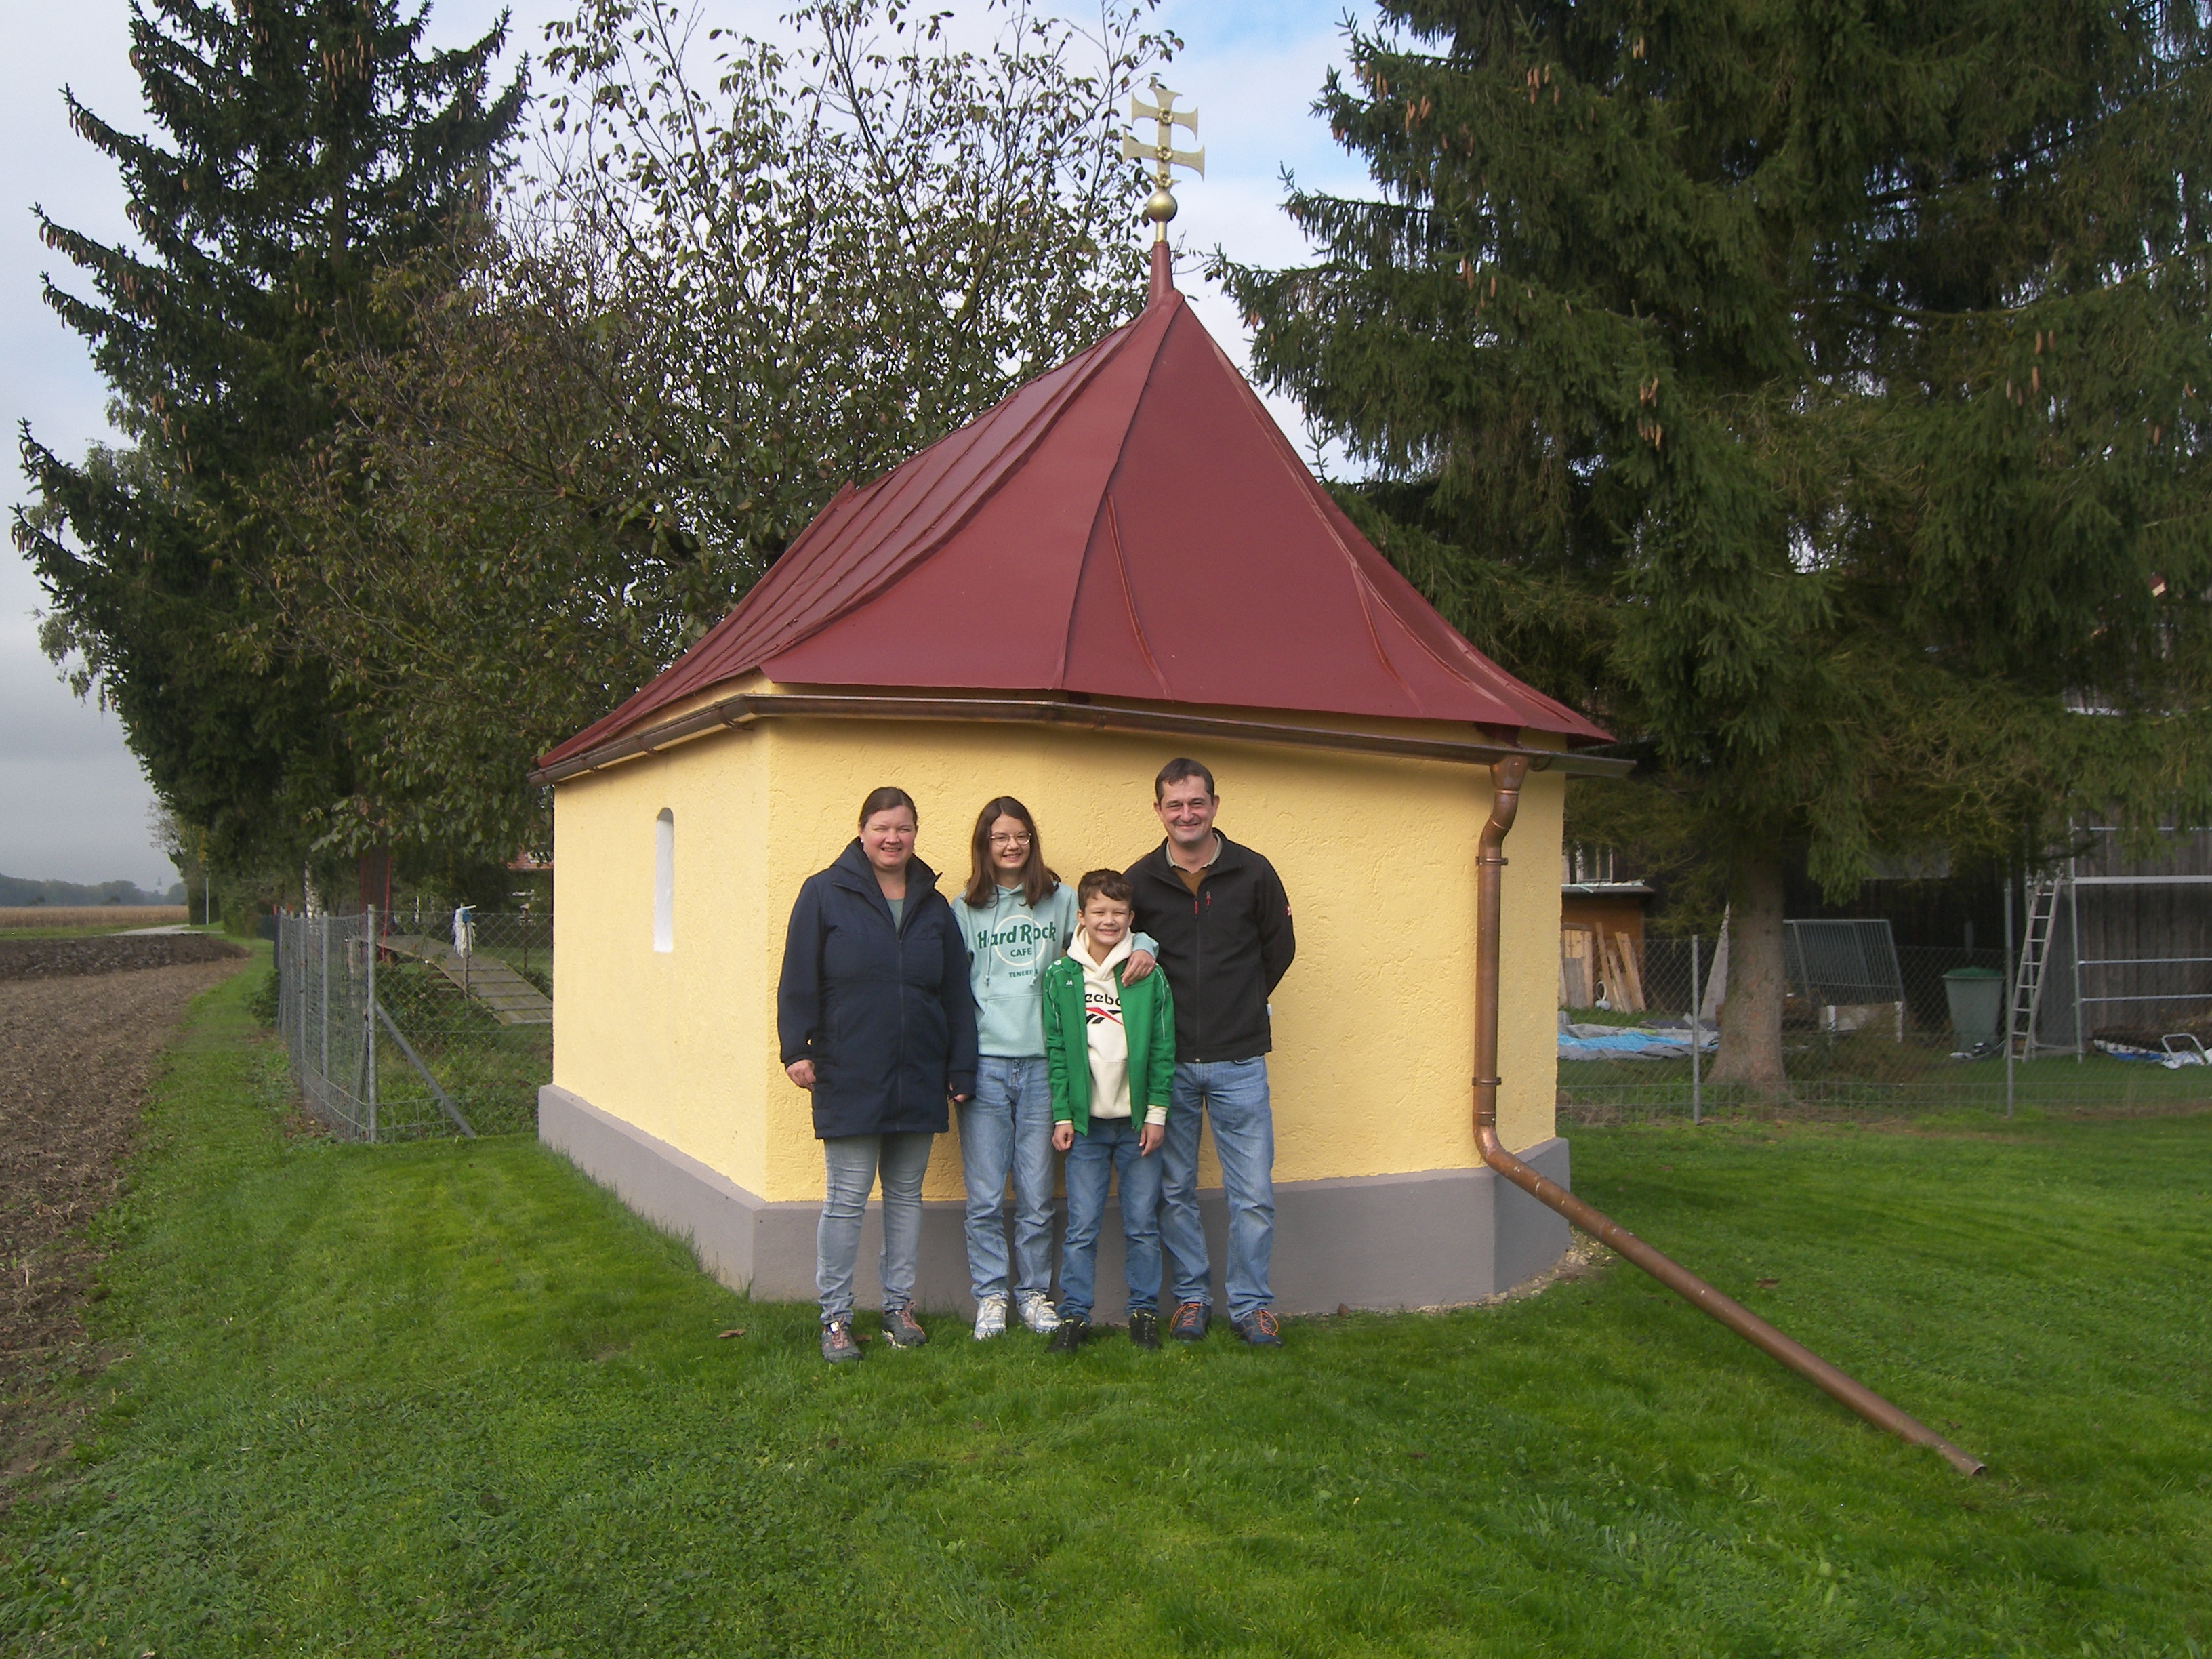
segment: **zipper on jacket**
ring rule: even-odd
[[[1194,957],[1194,1024],[1203,1019],[1206,1006],[1204,982],[1205,977],[1204,921],[1206,912],[1210,909],[1210,895],[1206,891],[1210,874],[1201,874],[1199,890],[1193,895],[1194,912],[1195,917]],[[1202,1038],[1206,1035],[1201,1029],[1200,1048],[1206,1046]]]
[[[903,1095],[904,1064],[907,1054],[908,1023],[908,988],[903,969],[903,937],[907,902],[902,900],[901,915],[892,918],[897,962],[897,983],[900,1023],[899,1064],[896,1073],[900,1092],[896,1110],[902,1116],[905,1104]],[[889,912],[889,902],[884,897],[885,911]]]

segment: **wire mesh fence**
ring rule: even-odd
[[[538,1089],[551,1079],[552,958],[550,917],[531,914],[371,911],[352,915],[288,915],[279,918],[276,946],[279,1024],[304,1103],[338,1134],[371,1141],[534,1131]]]
[[[1558,1109],[1568,1121],[1605,1122],[1794,1111],[1839,1117],[1951,1109],[2002,1114],[2025,1107],[2045,1110],[2151,1111],[2212,1101],[2212,1068],[2188,1030],[2130,1033],[2133,1043],[2098,1042],[2085,1032],[2076,1054],[2073,1018],[2037,1020],[2035,1044],[2022,1012],[2009,1066],[2004,1035],[2014,982],[2004,951],[1895,946],[1886,922],[1790,922],[1785,932],[1783,1042],[1786,1097],[1713,1080],[1721,1026],[1725,1024],[1724,960],[1717,970],[1711,938],[1615,939],[1582,980],[1562,966],[1558,1054]],[[1589,1006],[1569,1006],[1574,991],[1588,987]]]

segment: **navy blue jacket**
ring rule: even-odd
[[[779,1037],[784,1065],[811,1059],[817,1072],[811,1102],[815,1133],[820,1139],[911,1132],[942,1133],[949,1128],[947,1096],[972,1094],[977,1066],[976,1022],[966,950],[949,903],[936,889],[937,874],[917,858],[909,862],[902,924],[898,927],[857,837],[830,867],[806,879],[792,911],[778,993]]]

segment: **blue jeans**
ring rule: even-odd
[[[1273,1218],[1272,1177],[1273,1140],[1270,1097],[1265,1056],[1239,1061],[1177,1062],[1164,1145],[1160,1231],[1176,1301],[1211,1304],[1210,1261],[1197,1199],[1197,1168],[1202,1113],[1210,1115],[1228,1212],[1228,1255],[1225,1285],[1231,1319],[1242,1319],[1272,1302],[1268,1282]]]
[[[1118,1174],[1125,1245],[1129,1311],[1156,1310],[1162,1275],[1158,1212],[1163,1154],[1139,1155],[1139,1123],[1127,1119],[1091,1119],[1088,1134],[1078,1134],[1064,1164],[1069,1214],[1060,1261],[1062,1298],[1058,1310],[1063,1320],[1088,1319],[1094,1305],[1097,1244],[1111,1176]]]
[[[910,1305],[916,1276],[922,1207],[921,1191],[933,1137],[925,1133],[824,1139],[827,1193],[817,1229],[817,1289],[823,1322],[850,1318],[853,1310],[854,1274],[867,1197],[880,1170],[883,1193],[883,1242],[879,1268],[884,1312]]]
[[[966,1185],[965,1237],[972,1291],[977,1300],[1049,1292],[1054,1173],[1048,1062],[1045,1059],[988,1056],[980,1057],[975,1094],[958,1111],[957,1127]],[[1013,1279],[1010,1291],[1004,1200],[1010,1173],[1015,1191]]]

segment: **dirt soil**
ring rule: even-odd
[[[0,1464],[15,1469],[37,1450],[21,1442],[49,1384],[70,1370],[97,1367],[82,1317],[100,1259],[83,1237],[86,1221],[119,1194],[119,1167],[137,1124],[157,1054],[174,1032],[191,997],[240,968],[242,955],[225,959],[124,972],[0,981]]]
[[[113,934],[96,937],[39,939],[0,939],[0,981],[106,974],[162,968],[176,964],[241,960],[246,953],[240,946],[214,936],[193,934],[154,935]]]

